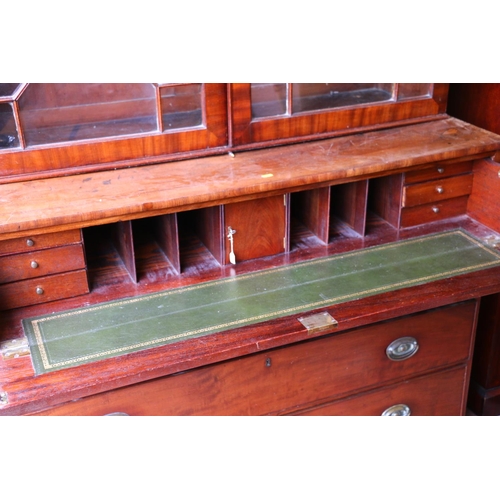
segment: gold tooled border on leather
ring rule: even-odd
[[[267,320],[312,310],[388,291],[425,283],[482,269],[495,266],[500,264],[500,255],[475,238],[461,230],[455,230],[381,245],[365,249],[348,252],[348,254],[363,254],[413,244],[419,241],[427,241],[456,234],[462,236],[494,257],[495,261],[467,266],[440,273],[434,273],[429,275],[368,289],[323,300],[313,302],[220,324],[124,346],[83,356],[76,357],[53,363],[50,362],[45,348],[43,336],[40,326],[47,321],[101,310],[122,305],[128,305],[175,294],[179,294],[194,290],[218,286],[224,282],[240,281],[265,275],[282,272],[290,267],[295,269],[323,262],[331,262],[345,257],[346,253],[284,266],[267,270],[254,272],[239,276],[225,278],[196,285],[192,285],[167,291],[126,299],[119,300],[86,308],[78,309],[37,318],[28,319],[23,321],[31,324],[36,344],[29,347],[37,348],[45,371],[63,368],[72,365],[86,363],[98,358],[106,358],[116,356],[124,352],[132,352],[173,341],[211,332],[215,333],[243,325],[253,324]]]

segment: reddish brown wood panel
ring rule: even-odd
[[[230,263],[229,254],[231,250],[230,241],[227,237],[229,228],[237,232],[233,233],[234,251],[237,262],[285,252],[285,241],[287,225],[285,199],[283,195],[261,198],[249,201],[224,205],[224,235],[227,240],[225,244],[226,248],[226,255],[225,264]]]
[[[472,372],[472,378],[486,390],[500,387],[500,363],[497,362],[500,357],[500,293],[481,298],[481,300],[476,339],[476,344]]]
[[[38,250],[77,243],[81,243],[82,239],[81,231],[78,229],[73,229],[75,230],[64,231],[56,233],[40,234],[29,234],[25,237],[6,240],[0,242],[0,255],[4,255]]]
[[[331,214],[338,217],[344,222],[361,235],[365,235],[368,195],[368,180],[360,181],[331,187]]]
[[[404,180],[405,184],[410,184],[418,182],[423,182],[451,176],[454,175],[458,175],[468,173],[472,171],[472,161],[466,161],[450,164],[438,164],[428,168],[423,168],[419,170],[408,172],[404,174]]]
[[[488,155],[500,148],[500,137],[450,119],[342,138],[237,154],[235,158],[227,156],[181,161],[174,164],[165,164],[26,182],[15,184],[0,185],[0,198],[4,200],[0,208],[0,239],[19,237],[31,232],[51,232],[150,216],[215,205],[251,199],[266,193],[270,195],[320,187],[408,170],[429,163],[478,154]]]
[[[223,213],[222,206],[216,206],[198,210],[196,210],[192,215],[193,227],[196,234],[202,242],[220,265],[224,263],[223,251],[224,247],[223,221],[222,223]]]
[[[369,180],[369,208],[375,213],[394,227],[398,228],[400,224],[400,219],[401,203],[403,184],[403,175],[397,174]]]
[[[408,185],[403,188],[403,192],[402,207],[408,207],[437,202],[447,199],[469,195],[472,189],[473,174],[466,174],[464,175],[456,176],[415,184]]]
[[[293,194],[291,201],[291,215],[303,224],[324,243],[328,243],[329,233],[329,227],[330,187],[316,189],[298,192]]]
[[[88,293],[89,291],[87,276],[85,269],[66,273],[47,276],[0,285],[0,303],[2,309],[12,309],[37,304],[49,302],[65,298],[72,297]]]
[[[500,164],[490,160],[479,160],[474,163],[474,180],[472,188],[472,192],[469,198],[467,209],[468,214],[482,223],[490,227],[500,233]]]
[[[468,196],[463,196],[465,197],[454,198],[442,201],[438,201],[434,203],[405,208],[401,209],[401,227],[409,227],[438,221],[466,214],[467,208]]]
[[[173,266],[177,273],[180,273],[179,237],[178,233],[177,214],[167,214],[163,216],[158,216],[154,221],[154,226],[155,236],[162,250],[170,262]]]
[[[358,396],[334,402],[297,413],[295,415],[312,416],[380,416],[387,409],[397,404],[405,404],[410,410],[412,416],[458,416],[464,414],[464,396],[465,390],[456,390],[466,386],[467,376],[467,371],[465,367],[455,369],[403,382],[399,384]]]
[[[137,281],[137,275],[134,246],[134,241],[132,227],[132,223],[128,220],[123,222],[119,222],[111,226],[113,232],[112,236],[115,247],[122,260],[125,267],[130,277],[135,284]]]
[[[448,112],[451,115],[496,133],[500,135],[500,83],[454,83],[450,85],[449,93]]]
[[[0,257],[0,283],[4,283],[39,277],[46,275],[58,273],[85,268],[85,260],[82,245],[69,245],[35,252],[30,252]]]

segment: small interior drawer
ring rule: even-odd
[[[466,162],[461,162],[449,164],[438,164],[431,167],[408,172],[404,174],[404,183],[409,184],[428,181],[472,172],[472,161],[464,161]]]
[[[0,241],[0,255],[4,255],[28,252],[54,247],[73,244],[82,242],[81,229],[74,229],[76,230],[71,230],[53,233],[34,235],[26,237]]]
[[[0,257],[0,283],[7,283],[21,280],[28,279],[85,268],[85,259],[82,245],[69,245],[39,251],[16,254]]]
[[[403,190],[402,207],[409,207],[437,202],[447,199],[460,197],[471,193],[473,176],[472,173],[458,176],[442,179],[421,183],[404,186]]]
[[[409,227],[441,220],[466,214],[468,198],[466,195],[458,198],[454,198],[433,203],[404,208],[401,211],[401,227]]]
[[[1,310],[11,309],[43,303],[55,300],[81,295],[89,292],[87,274],[85,270],[79,270],[66,273],[36,278],[0,285]]]

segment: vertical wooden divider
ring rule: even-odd
[[[361,236],[365,236],[368,193],[368,180],[354,182],[333,186],[331,188],[331,217],[336,217],[346,224]]]
[[[401,203],[403,179],[403,174],[396,174],[370,180],[370,197],[369,201],[371,210],[395,228],[400,228]]]
[[[292,198],[292,207],[291,212],[294,218],[301,222],[310,231],[324,244],[328,244],[329,238],[330,208],[330,187],[321,188],[293,193]]]
[[[223,265],[224,234],[223,231],[223,209],[221,205],[198,210],[195,219],[195,226],[196,234],[220,265]]]
[[[178,225],[177,214],[173,213],[156,217],[154,223],[154,235],[157,242],[177,274],[181,273]]]
[[[112,225],[113,231],[113,238],[115,247],[121,258],[125,267],[133,282],[137,284],[137,275],[135,259],[134,245],[132,227],[131,221],[122,221]]]

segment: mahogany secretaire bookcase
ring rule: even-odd
[[[0,415],[461,415],[465,413],[476,333],[488,310],[483,304],[500,293],[500,136],[446,114],[450,85],[425,83],[301,84],[297,83],[229,84],[14,84],[0,84]]]

